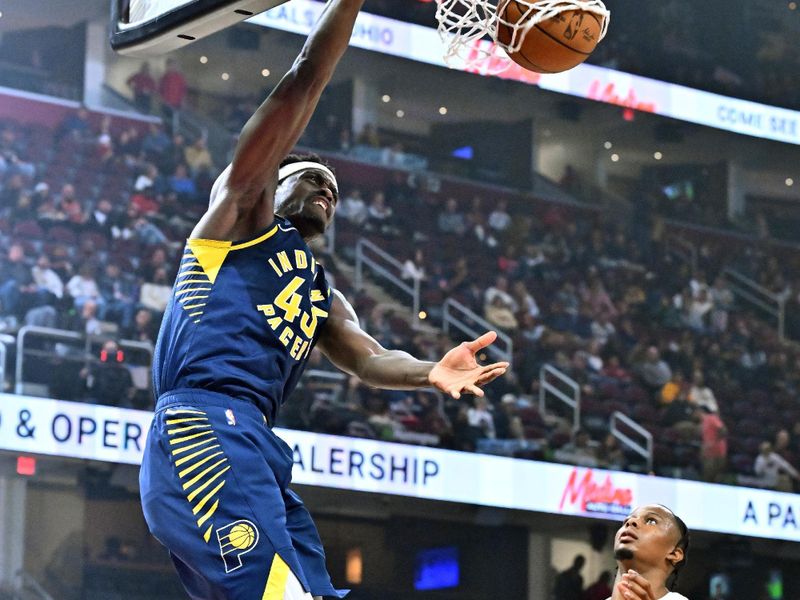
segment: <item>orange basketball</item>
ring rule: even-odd
[[[570,10],[537,24],[526,33],[520,31],[513,41],[517,43],[519,36],[524,36],[520,50],[509,54],[510,58],[525,69],[540,73],[558,73],[571,69],[585,61],[593,52],[599,41],[602,30],[602,17],[592,12],[580,10]],[[522,24],[535,13],[525,16],[530,10],[528,6],[516,0],[509,0],[504,6],[500,6],[500,22],[498,26],[498,41],[505,45],[512,44],[513,26]]]

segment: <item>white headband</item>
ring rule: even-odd
[[[338,191],[338,184],[335,176],[331,169],[320,163],[309,161],[304,161],[300,162],[292,163],[279,169],[278,180],[279,184],[289,177],[298,173],[310,170],[320,171],[329,177]]]

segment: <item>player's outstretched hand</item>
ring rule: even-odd
[[[615,586],[612,600],[656,600],[650,583],[641,575],[632,570],[623,574],[621,580]]]
[[[497,337],[496,332],[489,332],[470,342],[464,342],[451,350],[434,366],[428,377],[430,383],[435,387],[448,394],[455,399],[459,399],[462,393],[469,393],[483,398],[484,393],[481,387],[505,373],[509,366],[509,362],[499,362],[485,366],[478,364],[476,356],[479,352],[493,343]]]

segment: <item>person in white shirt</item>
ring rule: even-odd
[[[754,472],[761,480],[764,486],[780,491],[787,492],[793,492],[793,481],[800,481],[800,473],[790,463],[774,450],[771,442],[765,441],[760,445],[760,453],[756,459],[754,466]]]
[[[488,407],[488,403],[486,399],[481,397],[476,397],[474,401],[474,406],[468,410],[468,425],[481,429],[487,438],[491,439],[495,439],[495,428],[493,416]]]
[[[38,259],[36,265],[32,267],[32,276],[34,283],[39,290],[47,292],[55,298],[60,300],[63,296],[64,289],[64,285],[61,279],[58,275],[51,267],[48,255],[43,254]]]
[[[690,536],[686,524],[669,509],[660,505],[646,505],[635,509],[625,520],[615,536],[614,551],[618,567],[611,600],[689,600],[683,596],[669,590],[675,584],[679,570],[686,564]]]

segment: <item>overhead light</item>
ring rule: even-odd
[[[204,55],[199,57],[201,58],[199,59],[202,64],[206,64],[208,61],[208,57]]]
[[[611,155],[611,158],[612,162],[619,162],[620,158],[621,157],[617,154],[615,153]]]
[[[441,115],[445,115],[449,112],[448,111],[447,107],[443,106],[439,108],[439,114]]]
[[[396,111],[396,115],[398,118],[402,118],[405,116],[405,112],[401,109]]]
[[[656,160],[662,160],[663,156],[663,155],[660,151],[656,151],[654,154],[655,161]]]
[[[264,77],[269,77],[270,75],[270,70],[266,68],[264,68],[263,70],[262,68],[261,75]]]
[[[786,186],[788,187],[792,187],[794,184],[794,180],[791,178],[787,178],[785,181]]]
[[[790,4],[788,5],[789,9],[793,11],[797,9],[797,3],[793,1],[788,3]],[[1,17],[1,12],[0,15]]]
[[[427,319],[427,312],[423,310],[419,312],[419,316],[418,314],[420,320],[424,320]]]
[[[384,94],[381,99],[383,103],[389,103],[391,100],[391,96],[387,94]]]
[[[613,145],[611,141],[606,141],[604,144],[604,148],[608,150],[612,149],[613,147]]]
[[[221,75],[221,79],[225,81],[228,81],[230,77],[230,76],[227,72],[223,72]]]

